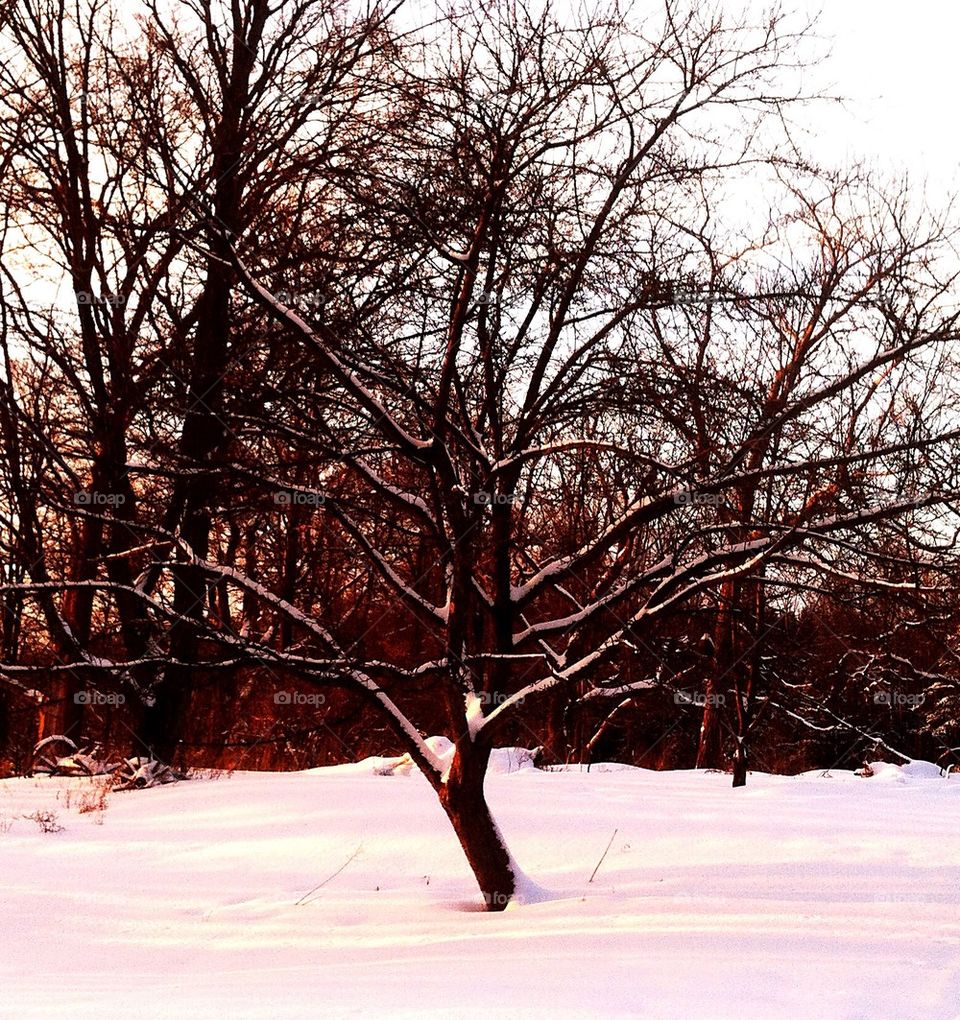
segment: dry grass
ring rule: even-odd
[[[64,827],[59,823],[58,816],[52,811],[39,809],[30,814],[22,816],[27,819],[35,822],[42,833],[55,833],[63,831]]]
[[[93,813],[95,824],[103,824],[103,815],[108,805],[108,798],[114,784],[112,776],[102,776],[91,779],[89,787],[78,791],[77,802],[77,810],[79,814]]]

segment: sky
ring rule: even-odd
[[[823,5],[812,0],[794,0],[792,9],[814,13],[822,9],[818,32],[832,51],[830,57],[817,66],[812,74],[849,100],[846,110],[818,110],[816,147],[837,162],[857,152],[884,168],[903,167],[917,184],[926,177],[933,192],[943,193],[960,181],[960,118],[957,107],[960,96],[960,58],[957,53],[960,36],[960,6],[946,0],[912,0],[908,3],[894,3],[889,0],[839,0]]]
[[[810,132],[805,149],[827,166],[841,165],[859,157],[886,174],[908,171],[915,192],[927,181],[930,204],[940,207],[951,192],[960,193],[960,119],[957,108],[960,97],[960,6],[949,0],[915,0],[895,4],[890,0],[782,0],[784,10],[796,12],[800,19],[818,17],[815,40],[810,40],[809,53],[827,55],[804,74],[804,89],[842,96],[847,102],[814,104],[800,116]],[[719,9],[734,15],[745,6],[754,12],[768,10],[776,0],[703,0],[703,10]],[[659,9],[661,0],[635,0],[638,14],[645,8]],[[412,0],[418,10],[425,4]]]

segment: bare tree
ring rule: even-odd
[[[434,251],[403,299],[411,326],[378,333],[369,324],[351,342],[275,297],[277,289],[237,246],[235,267],[255,302],[294,331],[341,388],[348,413],[333,425],[327,444],[367,487],[346,502],[326,493],[322,512],[340,526],[422,631],[438,658],[408,665],[348,651],[332,622],[296,617],[317,647],[300,665],[326,683],[353,683],[383,706],[447,810],[489,903],[505,903],[513,891],[512,866],[483,800],[483,776],[492,744],[512,715],[560,688],[588,698],[623,694],[654,681],[620,682],[618,664],[655,618],[703,592],[755,575],[762,586],[811,546],[840,547],[864,528],[919,506],[940,504],[953,490],[948,484],[905,499],[889,486],[896,460],[905,449],[946,452],[957,435],[936,433],[932,420],[872,414],[879,391],[899,408],[909,372],[939,372],[955,320],[938,302],[953,280],[938,277],[934,260],[944,231],[909,227],[905,209],[864,188],[822,181],[822,197],[807,205],[797,184],[790,218],[772,225],[756,259],[727,255],[722,277],[711,259],[697,275],[704,244],[669,243],[678,217],[730,162],[741,169],[749,156],[693,158],[670,135],[686,117],[762,75],[778,38],[771,26],[753,50],[713,51],[719,28],[667,14],[660,43],[643,62],[634,51],[617,64],[623,26],[597,24],[580,34],[504,11],[491,38],[488,20],[453,22],[454,42],[444,48],[429,38],[423,62],[450,52],[425,85],[421,71],[398,74],[398,100],[422,112],[402,117],[396,165],[356,176],[360,201],[419,225]],[[560,552],[549,533],[549,497],[573,453],[593,449],[590,527],[578,547]],[[440,764],[386,690],[427,673],[445,708],[456,750],[450,765]],[[406,514],[409,529],[436,554],[436,568],[414,577],[400,568],[396,544],[380,532],[377,507],[386,504]],[[662,68],[666,50],[683,72],[654,107],[641,85]],[[789,249],[788,278],[772,278],[752,292],[742,282]],[[610,493],[602,484],[615,465],[628,465],[636,488]],[[864,233],[840,210],[864,202],[877,234]],[[725,522],[701,510],[724,492],[738,500]],[[771,486],[777,513],[754,504]],[[662,529],[659,547],[653,526],[678,517],[682,526]],[[698,418],[723,419],[718,432],[697,425]],[[922,298],[911,292],[917,273],[926,277]],[[640,549],[626,549],[641,529],[648,539]],[[560,38],[547,60],[541,40]],[[246,578],[220,572],[247,590]]]
[[[335,4],[312,2],[284,4],[279,12],[263,1],[176,13],[154,5],[138,39],[103,1],[38,0],[17,5],[5,22],[11,57],[3,72],[4,129],[11,156],[7,170],[8,247],[6,312],[17,337],[14,358],[40,361],[64,389],[62,412],[73,419],[65,438],[19,408],[8,361],[11,424],[48,452],[44,490],[23,498],[19,516],[24,564],[39,585],[49,582],[53,560],[66,559],[62,596],[44,596],[52,640],[63,662],[87,660],[91,642],[109,630],[110,606],[118,612],[126,659],[140,663],[126,674],[146,706],[138,733],[143,744],[170,759],[190,696],[192,677],[175,663],[195,659],[195,620],[203,615],[207,577],[186,562],[172,569],[171,647],[151,645],[152,625],[142,596],[163,583],[160,567],[144,563],[143,528],[182,533],[192,547],[206,552],[220,491],[208,462],[225,456],[230,440],[223,407],[225,378],[243,354],[234,320],[232,272],[212,251],[199,266],[193,252],[228,232],[276,230],[279,206],[320,196],[310,183],[312,170],[363,145],[352,125],[357,85],[372,47],[380,45],[381,13],[345,21]],[[49,725],[60,733],[81,726],[84,671],[64,670],[55,701],[63,708]],[[76,308],[72,317],[58,305],[44,307],[23,280],[38,274],[67,282]],[[50,514],[71,515],[72,540],[42,541]],[[304,204],[289,214],[286,256],[308,218]],[[113,586],[107,603],[98,602],[96,579],[104,569]],[[23,238],[44,254],[43,261],[25,262]]]

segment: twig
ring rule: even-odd
[[[362,849],[362,843],[340,868],[308,892],[297,901],[294,905],[301,905],[314,893],[338,876],[359,854]]]
[[[608,844],[589,879],[588,884],[593,882],[593,880],[607,854],[608,853],[617,834],[618,829],[615,829]]]

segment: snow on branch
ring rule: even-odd
[[[232,263],[253,297],[275,317],[294,327],[301,336],[308,340],[330,370],[367,411],[373,424],[388,435],[410,454],[422,454],[433,447],[433,440],[422,440],[410,434],[388,410],[382,402],[363,384],[358,375],[343,362],[332,350],[332,345],[321,335],[324,331],[322,327],[313,328],[296,312],[276,297],[266,288],[259,284],[231,246]]]

